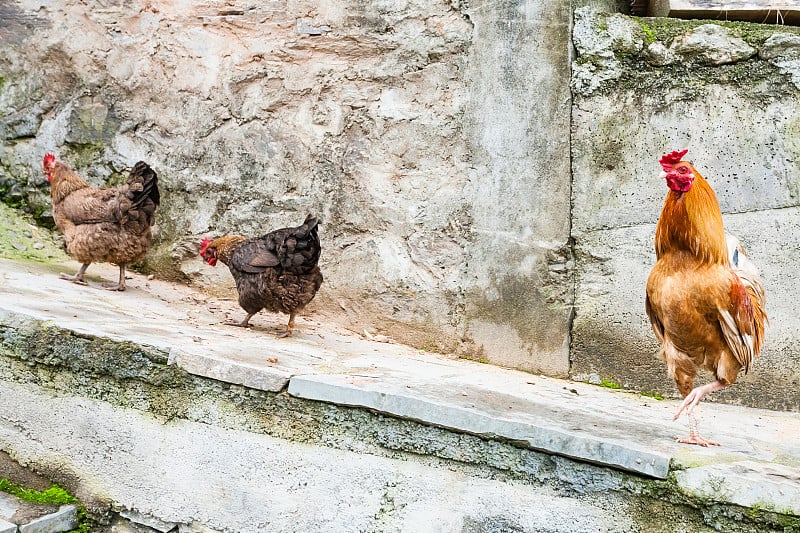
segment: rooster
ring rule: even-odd
[[[755,265],[745,255],[744,249],[733,236],[726,236],[716,195],[708,183],[690,163],[682,159],[688,149],[665,154],[660,160],[669,190],[656,228],[655,241],[656,263],[647,281],[645,307],[653,330],[662,347],[661,354],[683,400],[675,416],[676,421],[684,411],[689,419],[689,437],[677,441],[704,446],[720,444],[700,437],[693,410],[706,394],[731,385],[742,368],[746,373],[762,346],[766,321],[764,289]],[[715,381],[693,389],[694,377],[700,367],[714,373]]]
[[[125,270],[127,265],[144,257],[151,246],[153,240],[151,227],[154,223],[154,212],[160,201],[156,174],[145,162],[138,162],[131,171],[126,184],[118,188],[101,188],[91,187],[65,164],[57,161],[53,154],[46,154],[43,159],[43,170],[50,185],[53,215],[57,227],[64,235],[68,253],[83,264],[75,275],[61,274],[61,278],[76,283],[86,285],[84,275],[91,262],[109,262],[119,265],[119,280],[117,285],[104,288],[108,290],[125,291]]]
[[[278,229],[258,238],[247,238],[236,235],[223,236],[212,240],[207,238],[201,242],[200,255],[207,264],[215,266],[218,260],[227,265],[236,283],[240,306],[248,313],[242,322],[229,324],[248,328],[250,318],[264,308],[272,312],[282,312],[290,316],[286,330],[280,337],[292,336],[295,323],[295,317],[314,297],[323,282],[323,276],[317,265],[321,250],[318,234],[318,220],[309,214],[300,227]]]

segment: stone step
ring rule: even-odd
[[[0,492],[0,533],[57,533],[69,531],[78,527],[77,507],[73,505],[66,505],[44,504],[29,502],[7,493]]]

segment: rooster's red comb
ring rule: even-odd
[[[201,241],[201,244],[199,254],[203,257],[209,245],[211,241],[211,239],[210,238],[206,238]]]
[[[688,151],[688,148],[683,150],[677,151],[677,150],[667,154],[664,154],[659,161],[662,167],[665,171],[669,171],[672,167],[672,165],[676,164],[681,161],[683,157]]]
[[[51,153],[46,153],[43,158],[43,166],[48,166],[54,163],[55,159],[55,155]]]

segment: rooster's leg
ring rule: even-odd
[[[60,278],[77,284],[84,285],[88,285],[84,279],[84,274],[90,263],[84,263],[76,274],[73,276],[63,273],[60,274]]]
[[[685,411],[689,420],[689,424],[690,434],[688,439],[678,439],[678,442],[704,446],[714,445],[719,446],[719,443],[702,438],[697,431],[698,422],[693,412],[694,409],[706,394],[720,389],[726,386],[718,380],[700,387],[694,388],[685,398],[674,417],[674,421]]]
[[[120,275],[119,276],[119,281],[117,285],[112,286],[108,287],[104,287],[105,290],[114,291],[124,291],[126,287],[125,284],[125,265],[121,264],[119,266]]]
[[[689,438],[680,438],[676,441],[680,443],[693,444],[705,447],[710,445],[717,446],[721,445],[717,442],[706,439],[700,436],[698,430],[698,420],[695,414],[686,412],[689,420]]]
[[[248,313],[246,317],[240,322],[230,321],[226,321],[225,324],[240,327],[250,327],[249,321],[250,319],[255,313]]]
[[[295,313],[291,313],[289,321],[287,325],[287,328],[285,332],[279,335],[280,338],[284,338],[289,337],[293,335],[293,329],[295,325]]]

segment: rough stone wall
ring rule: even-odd
[[[144,158],[160,172],[163,203],[158,215],[158,244],[145,265],[163,275],[187,279],[221,293],[233,290],[228,273],[203,266],[194,254],[201,236],[232,232],[253,235],[300,222],[308,211],[321,216],[325,283],[313,307],[358,331],[371,327],[419,347],[465,354],[510,366],[566,376],[572,283],[569,242],[569,2],[540,0],[337,2],[150,1],[44,2],[21,0],[0,3],[5,24],[0,29],[0,97],[1,179],[17,181],[34,213],[47,215],[48,197],[39,172],[41,154],[51,149],[97,184],[119,182],[126,166]]]
[[[742,375],[734,387],[713,395],[728,401],[769,408],[797,410],[800,405],[800,359],[796,339],[798,309],[797,288],[792,265],[800,245],[797,235],[800,212],[798,200],[800,143],[800,94],[797,83],[800,36],[796,28],[740,23],[707,25],[703,22],[662,19],[637,19],[586,8],[576,10],[574,39],[578,53],[573,72],[575,98],[572,134],[574,226],[578,272],[576,311],[573,334],[573,375],[578,378],[609,379],[627,387],[675,395],[674,385],[666,377],[665,364],[655,357],[658,347],[643,309],[646,279],[655,261],[653,242],[655,227],[667,190],[659,175],[658,157],[667,151],[689,147],[688,157],[717,192],[727,230],[740,238],[752,260],[760,267],[767,293],[767,309],[770,319],[765,348],[748,376]],[[712,378],[707,374],[699,376],[698,385]]]

